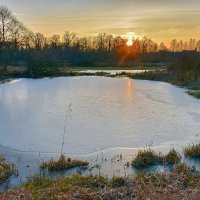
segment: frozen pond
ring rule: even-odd
[[[73,78],[66,78],[44,79],[35,80],[29,79],[22,79],[21,81],[3,84],[0,85],[0,144],[6,147],[10,147],[17,150],[29,152],[52,153],[60,152],[62,142],[62,138],[65,116],[68,105],[72,103],[72,119],[68,121],[66,138],[64,148],[64,152],[69,155],[83,155],[93,153],[100,150],[119,147],[132,148],[138,148],[150,144],[157,146],[181,146],[200,139],[200,102],[186,94],[184,89],[180,89],[167,83],[135,80],[100,77],[78,77]]]
[[[106,156],[107,160],[102,167],[102,172],[106,174],[116,173],[117,169],[120,174],[128,173],[124,167],[124,163],[131,158],[137,152],[138,148],[142,148],[148,145],[153,145],[157,150],[165,151],[173,147],[179,150],[190,143],[196,143],[200,141],[200,101],[186,94],[184,90],[166,83],[149,81],[135,80],[123,78],[96,77],[75,77],[47,79],[23,79],[14,81],[0,85],[0,152],[5,154],[6,158],[10,161],[17,163],[17,167],[21,173],[18,180],[13,179],[12,185],[18,184],[20,180],[25,180],[25,177],[32,175],[37,171],[38,166],[42,159],[48,159],[52,156],[58,156],[60,152],[66,112],[69,104],[72,104],[72,118],[67,121],[67,125],[64,148],[64,153],[69,156],[82,158],[94,163],[102,162]],[[113,162],[112,159],[122,153],[124,160],[120,163]],[[130,167],[129,173],[133,172]]]

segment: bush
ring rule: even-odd
[[[27,74],[32,77],[34,77],[55,76],[60,73],[58,72],[60,71],[57,64],[53,62],[40,60],[33,60],[29,62],[27,66]]]

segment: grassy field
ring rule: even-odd
[[[108,200],[106,199],[113,200],[119,199],[124,200],[144,200],[148,199],[181,200],[199,200],[200,192],[200,172],[195,169],[195,167],[190,167],[182,161],[180,154],[173,149],[164,155],[149,148],[148,149],[140,150],[133,158],[131,165],[132,166],[125,164],[126,167],[133,167],[138,169],[137,174],[121,177],[114,176],[111,178],[99,175],[85,175],[76,174],[62,177],[57,179],[53,179],[43,173],[29,178],[28,181],[18,188],[16,189],[10,189],[4,193],[0,193],[0,200],[10,200],[14,199],[23,200],[59,200],[63,199],[70,200]],[[45,162],[45,168],[51,166],[52,162],[55,170],[62,170],[64,163],[64,168],[73,166],[68,164],[75,162],[69,158],[68,159],[61,156],[60,160],[43,162],[42,166]],[[200,157],[200,144],[193,144],[184,148],[183,153],[185,157],[198,159]],[[143,172],[140,168],[147,168],[153,165],[158,165],[156,164],[171,165],[170,170],[164,172],[154,171],[147,171]],[[84,166],[90,163],[82,161],[76,161],[76,165]],[[2,162],[6,163],[6,170],[10,165],[2,156]],[[9,168],[7,175],[7,179],[12,173]],[[1,165],[0,167],[0,173],[1,171]]]
[[[200,173],[184,164],[178,164],[172,171],[163,173],[158,172],[152,173],[139,173],[133,177],[114,177],[110,179],[103,176],[86,176],[76,175],[64,177],[54,180],[42,177],[35,177],[30,180],[20,188],[15,190],[11,189],[6,193],[0,195],[0,199],[5,200],[15,199],[22,200],[59,200],[63,199],[70,200],[117,200],[115,199],[124,200],[144,200],[148,199],[159,200],[199,200],[200,194]]]

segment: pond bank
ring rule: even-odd
[[[145,80],[160,81],[165,82],[181,87],[188,89],[188,94],[193,96],[194,97],[199,99],[200,97],[200,78],[196,80],[186,81],[176,81],[175,76],[172,72],[170,72],[165,68],[167,67],[145,67],[135,68],[137,67],[132,68],[128,67],[129,68],[107,68],[109,69],[103,68],[99,68],[95,69],[89,68],[68,68],[52,70],[48,70],[42,71],[35,73],[29,73],[25,70],[12,70],[5,73],[1,73],[0,76],[0,84],[8,82],[14,79],[23,78],[30,78],[37,79],[47,77],[51,78],[60,77],[64,77],[85,76],[93,76],[118,77],[128,77],[134,79]]]
[[[28,182],[35,177],[42,176],[46,178],[56,180],[66,176],[68,177],[73,175],[80,174],[83,176],[100,176],[105,177],[110,179],[113,177],[133,177],[139,173],[153,173],[157,171],[167,173],[173,169],[173,167],[184,163],[188,166],[193,167],[199,174],[200,168],[200,144],[195,145],[187,146],[186,147],[183,152],[179,151],[163,149],[156,147],[152,148],[148,147],[141,149],[129,149],[129,155],[125,154],[126,149],[114,149],[107,153],[103,151],[93,155],[89,155],[76,157],[70,157],[66,158],[71,162],[75,158],[81,165],[80,167],[76,166],[71,166],[69,169],[68,165],[63,168],[59,169],[46,169],[42,167],[44,163],[52,162],[59,163],[60,158],[58,161],[57,158],[61,154],[43,154],[24,153],[26,155],[22,155],[18,152],[12,153],[12,158],[5,150],[0,152],[5,154],[9,161],[3,161],[9,166],[15,166],[14,171],[12,167],[8,169],[13,170],[9,172],[9,173],[5,181],[0,184],[0,191],[6,191],[10,188],[18,188]],[[159,162],[157,158],[158,156],[164,161],[163,163]],[[2,169],[0,169],[0,174],[2,173]],[[32,159],[29,159],[31,155]],[[84,165],[82,168],[82,162]],[[156,156],[156,159],[153,158]]]
[[[118,199],[125,200],[136,199],[156,199],[179,200],[185,199],[186,200],[197,200],[200,195],[200,172],[196,171],[194,167],[190,167],[183,163],[175,165],[171,171],[159,172],[157,171],[149,173],[141,172],[133,176],[124,176],[122,177],[114,176],[110,178],[100,175],[88,175],[84,176],[79,174],[68,176],[63,176],[57,179],[53,179],[42,174],[31,177],[20,188],[14,189],[10,189],[4,193],[0,193],[0,199],[4,200],[15,199],[37,200],[41,199],[46,200],[52,199],[56,200],[65,199],[71,199],[76,200],[80,199],[84,200],[109,199],[113,200]]]

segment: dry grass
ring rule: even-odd
[[[71,158],[67,158],[63,155],[62,154],[58,160],[50,160],[46,162],[43,162],[40,166],[41,169],[47,169],[51,171],[70,169],[76,167],[86,167],[90,164],[86,161],[76,160],[72,160]]]
[[[6,161],[3,155],[0,155],[0,184],[6,182],[11,175],[13,174],[17,175],[17,171],[14,164],[12,163],[10,163],[6,162]]]
[[[199,200],[200,194],[200,173],[184,164],[180,164],[175,166],[174,171],[162,173],[156,172],[152,174],[148,173],[140,173],[133,177],[114,177],[110,179],[100,176],[85,176],[75,175],[61,178],[57,180],[45,179],[39,177],[34,179],[19,189],[15,190],[11,190],[2,195],[1,199],[35,200],[73,200],[117,200],[115,199],[124,200],[145,200],[149,199],[156,200]]]
[[[184,154],[186,157],[193,158],[200,158],[200,143],[198,144],[195,145],[195,144],[187,146],[188,147],[184,148]]]
[[[181,157],[180,154],[173,149],[169,151],[166,155],[161,154],[160,152],[158,153],[149,148],[147,149],[141,150],[137,153],[136,157],[132,160],[132,163],[131,163],[133,167],[139,169],[153,166],[154,165],[160,164],[171,165],[178,163],[181,161]]]
[[[145,150],[140,150],[137,154],[136,156],[132,161],[131,165],[135,168],[142,168],[149,167],[156,164],[161,164],[163,161],[163,156],[159,153],[157,153],[151,149],[143,149]]]
[[[163,158],[164,163],[168,165],[170,164],[170,165],[179,163],[181,160],[181,156],[178,152],[173,149],[171,149]]]
[[[188,94],[193,96],[194,97],[198,99],[200,99],[200,91],[189,91]]]

